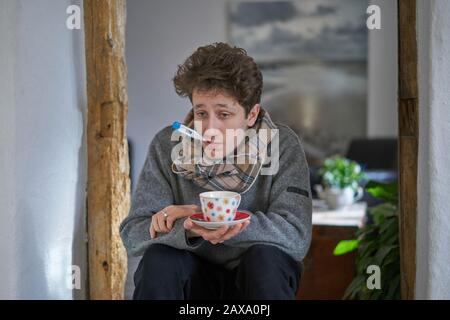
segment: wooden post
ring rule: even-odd
[[[418,109],[417,54],[416,31],[416,0],[398,0],[398,6],[399,28],[398,32],[399,46],[399,99],[398,110],[399,132],[399,186],[400,220],[400,248],[401,270],[401,290],[403,299],[415,299],[416,258],[416,237],[417,203],[418,145]]]
[[[119,224],[128,213],[130,202],[130,190],[128,148],[126,133],[126,121],[128,108],[127,85],[127,69],[125,59],[125,36],[126,0],[89,0],[84,2],[85,36],[87,75],[88,113],[87,135],[88,143],[88,187],[87,191],[89,270],[89,291],[91,299],[123,299],[124,286],[127,270],[126,252],[119,235]]]

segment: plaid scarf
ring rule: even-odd
[[[204,154],[201,141],[196,140],[193,142],[190,138],[183,137],[183,150],[187,150],[186,154],[181,150],[180,155],[172,164],[172,171],[186,179],[190,180],[196,185],[208,190],[217,191],[232,191],[240,193],[244,193],[250,189],[258,176],[262,167],[265,162],[268,148],[272,139],[278,132],[277,126],[272,121],[267,111],[261,108],[258,118],[253,126],[245,131],[245,138],[234,150],[231,154],[226,156],[215,163]],[[194,128],[194,115],[192,109],[184,119],[184,124],[190,128]],[[267,130],[260,131],[262,128]]]

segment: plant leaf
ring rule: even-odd
[[[390,203],[386,203],[375,206],[369,209],[369,213],[373,218],[374,221],[376,225],[382,225],[386,219],[399,216],[398,215],[398,211],[396,206]]]
[[[374,264],[380,267],[384,259],[389,253],[389,252],[397,247],[398,246],[384,246],[386,247],[381,247],[378,251],[375,257]]]
[[[349,286],[347,288],[344,295],[343,299],[351,299],[358,298],[358,296],[366,286],[366,281],[365,276],[361,275],[353,279]]]
[[[369,181],[365,186],[365,190],[374,197],[377,198],[384,200],[391,203],[397,204],[398,200],[398,186],[397,182],[385,184],[387,183],[381,183],[373,181]]]
[[[386,219],[385,223],[380,227],[380,234],[383,234],[389,230],[393,228],[395,228],[397,232],[399,227],[398,224],[398,220],[393,218],[389,218],[391,219]]]
[[[394,277],[389,284],[389,286],[385,299],[389,300],[398,299],[400,296],[400,275],[398,275]]]
[[[359,241],[358,246],[358,253],[356,257],[356,275],[349,287],[347,289],[344,298],[351,299],[400,299],[400,265],[399,242],[399,216],[397,200],[397,184],[384,184],[373,182],[369,182],[366,187],[366,191],[372,195],[385,201],[385,203],[376,206],[369,209],[369,213],[372,218],[373,223],[367,225],[356,232],[356,236]],[[365,279],[368,277],[366,273],[368,265],[378,265],[381,269],[381,290],[369,290],[366,285]],[[350,242],[345,245],[351,247]],[[338,249],[339,243],[335,250]],[[345,244],[342,251],[344,252]]]
[[[345,254],[353,251],[358,248],[359,244],[359,240],[353,239],[355,240],[343,240],[338,243],[333,252],[333,255],[337,256]]]

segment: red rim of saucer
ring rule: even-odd
[[[239,211],[237,211],[235,217],[233,221],[243,220],[244,219],[248,218],[250,215],[247,213]],[[192,215],[191,214],[190,218],[197,221],[216,223],[218,222],[206,221],[205,221],[203,217],[203,213],[196,213]],[[222,222],[226,222],[228,221],[224,221]],[[223,221],[218,221],[221,222]]]

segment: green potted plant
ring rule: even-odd
[[[336,156],[325,160],[323,165],[319,172],[322,181],[322,185],[315,185],[315,189],[319,197],[327,203],[327,205],[333,209],[337,209],[353,203],[363,197],[363,190],[359,185],[360,181],[363,179],[364,175],[359,164],[343,157]]]
[[[374,197],[382,200],[385,202],[368,209],[368,214],[372,221],[358,231],[356,235],[356,239],[350,240],[346,240],[339,242],[334,251],[334,255],[342,255],[357,249],[358,251],[356,259],[356,276],[347,289],[344,298],[347,299],[375,300],[388,299],[400,299],[400,263],[399,240],[399,220],[397,183],[384,184],[371,181],[365,187],[366,191]],[[369,266],[377,266],[380,271],[380,281],[381,287],[377,289],[369,288],[367,284],[369,275],[368,270]]]

